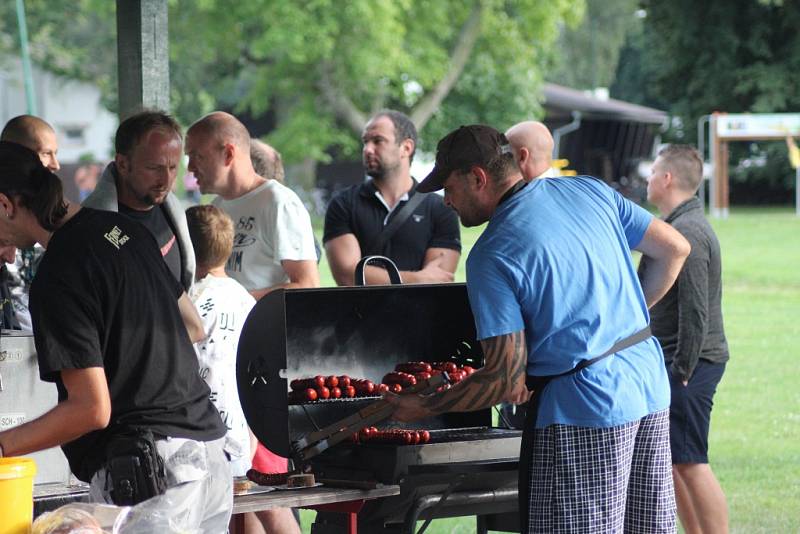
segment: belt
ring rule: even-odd
[[[601,355],[593,358],[580,361],[574,368],[559,374],[542,376],[536,376],[528,375],[526,379],[526,387],[534,392],[531,402],[537,396],[547,384],[554,379],[574,374],[591,365],[605,358],[650,338],[653,334],[648,326],[617,342],[609,349]]]

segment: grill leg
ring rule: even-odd
[[[488,531],[486,517],[483,515],[476,515],[476,534],[488,534]]]
[[[464,475],[460,475],[457,479],[453,481],[435,502],[430,500],[431,495],[418,500],[414,504],[405,519],[403,532],[410,534],[414,534],[416,526],[416,522],[423,511],[429,508],[432,508],[431,518],[426,519],[419,531],[415,534],[423,534],[431,522],[435,511],[439,508],[458,487],[464,479]]]

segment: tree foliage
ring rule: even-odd
[[[554,67],[548,74],[547,79],[555,83],[578,89],[593,89],[599,87],[609,87],[614,80],[621,51],[628,35],[641,24],[637,17],[638,0],[586,0],[586,15],[578,26],[573,28],[565,26],[558,39],[557,58]]]
[[[168,0],[169,12],[172,103],[175,114],[186,123],[215,108],[223,107],[257,116],[268,112],[277,124],[268,139],[281,150],[288,161],[325,160],[332,149],[341,154],[354,153],[365,119],[382,107],[392,107],[410,113],[422,131],[423,146],[429,148],[447,131],[460,123],[487,122],[501,127],[539,113],[538,90],[546,64],[550,63],[560,27],[578,22],[583,12],[583,0],[338,0],[252,0],[244,3],[225,0]],[[31,39],[39,51],[33,57],[47,68],[79,78],[96,80],[111,102],[115,96],[114,2],[103,0],[27,0]]]
[[[640,33],[632,35],[623,51],[616,83],[612,88],[613,95],[640,103],[667,109],[676,119],[667,139],[691,143],[696,141],[696,123],[701,116],[717,111],[733,113],[751,112],[758,113],[800,112],[800,3],[769,0],[672,0],[668,2],[647,0],[642,3],[647,15]],[[787,199],[786,191],[793,182],[793,173],[788,164],[785,147],[780,143],[735,143],[731,145],[731,177],[734,197],[737,184],[750,183],[747,195],[751,198],[761,187],[765,198],[774,196],[777,189]]]
[[[279,127],[268,137],[291,161],[307,157],[323,160],[332,145],[347,154],[358,147],[357,137],[369,115],[386,106],[409,113],[423,132],[423,145],[430,148],[437,138],[457,124],[471,122],[490,122],[499,126],[539,113],[537,91],[561,24],[581,16],[581,0],[478,0],[467,3],[460,0],[318,0],[298,2],[268,1],[232,4],[221,0],[207,0],[188,6],[180,2],[181,16],[175,24],[191,26],[193,39],[181,39],[190,32],[176,26],[172,42],[176,57],[196,56],[201,63],[238,72],[235,76],[213,74],[217,82],[224,80],[227,89],[215,88],[213,101],[255,114],[273,109]],[[202,104],[189,98],[181,102],[199,112]]]
[[[103,95],[105,104],[112,109],[116,106],[116,95],[117,85],[115,27],[115,3],[105,0],[26,0],[24,4],[26,15],[30,55],[32,60],[54,74],[84,81],[91,81],[97,85]],[[15,1],[0,2],[0,56],[8,57],[18,55],[20,45]]]
[[[623,92],[632,87],[639,87],[629,93],[668,104],[672,113],[682,118],[686,128],[686,139],[693,140],[695,135],[691,130],[699,117],[714,111],[737,112],[787,112],[800,110],[800,5],[796,2],[780,2],[764,0],[674,0],[667,2],[648,0],[643,3],[647,13],[641,36],[634,36],[641,71],[627,75],[638,78],[633,83],[624,75],[618,78],[616,89]]]

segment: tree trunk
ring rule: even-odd
[[[462,27],[457,38],[449,60],[450,67],[440,82],[424,97],[420,101],[411,112],[410,117],[420,131],[452,89],[462,73],[474,47],[481,30],[482,2],[478,0],[474,4],[469,16]],[[337,88],[332,76],[332,67],[326,63],[320,66],[320,74],[318,86],[323,98],[332,108],[337,118],[343,122],[357,135],[361,135],[364,126],[368,118],[346,95]]]
[[[317,162],[312,158],[306,157],[299,163],[286,166],[285,171],[287,184],[294,189],[299,188],[309,192],[316,187],[316,176]]]
[[[480,33],[481,27],[482,4],[479,0],[473,6],[471,13],[460,31],[454,47],[451,53],[449,70],[432,91],[422,98],[412,111],[410,118],[417,128],[421,130],[449,93],[462,74]]]

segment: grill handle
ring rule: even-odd
[[[367,265],[372,264],[382,267],[387,271],[391,285],[401,285],[402,281],[399,270],[394,262],[387,257],[378,255],[364,256],[356,266],[354,274],[354,284],[357,286],[366,286],[365,269]]]

